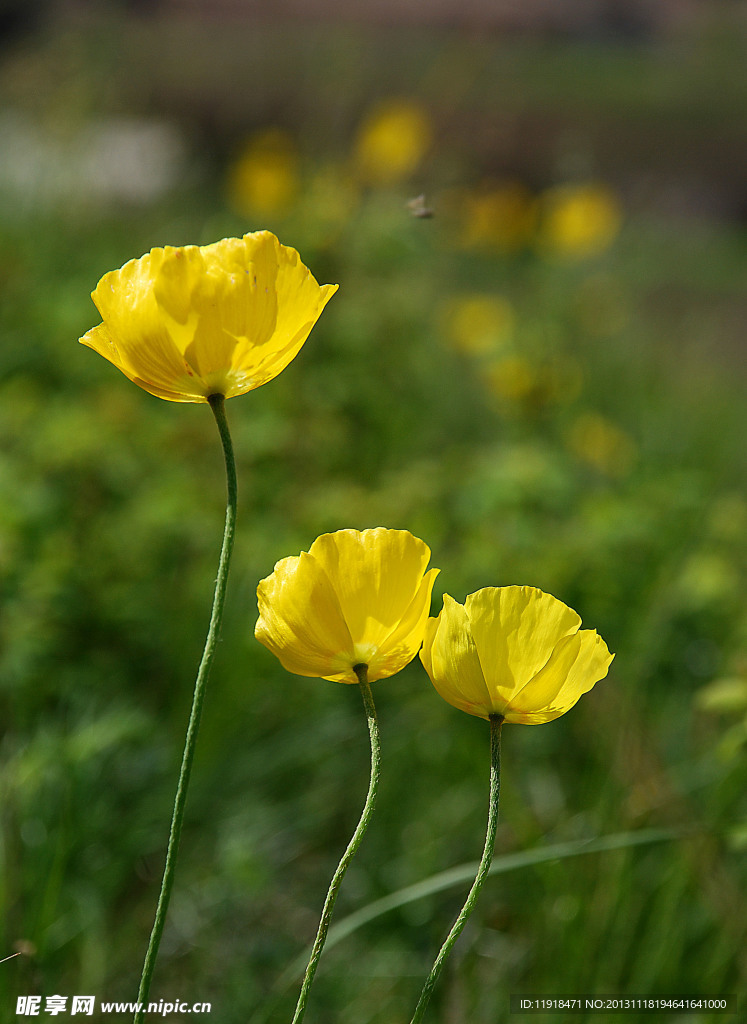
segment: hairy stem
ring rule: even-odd
[[[367,718],[371,745],[371,771],[368,793],[359,822],[334,874],[327,893],[317,933],[303,980],[301,989],[292,1024],[298,1024],[303,1018],[309,993],[328,932],[336,898],[345,873],[357,850],[371,819],[379,783],[380,767],[381,758],[377,717],[367,673],[367,666],[360,664],[353,668],[357,676]]]
[[[138,995],[139,1010],[135,1013],[134,1024],[142,1024],[147,1006],[149,992],[173,886],[180,838],[205,691],[217,645],[223,613],[228,575],[235,531],[237,500],[237,481],[233,449],[225,411],[225,404],[223,395],[211,395],[208,400],[218,427],[224,453],[227,478],[227,503],[224,532],[209,627],[202,657],[197,674],[174,805],[164,870],[154,923],[144,963]]]
[[[489,871],[493,856],[497,828],[500,788],[500,740],[503,717],[494,713],[490,716],[491,756],[489,812],[484,850],[478,871],[464,905],[458,916],[435,961],[421,993],[411,1024],[419,1024],[423,1019],[427,1005],[445,962],[471,914]]]

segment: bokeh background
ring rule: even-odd
[[[745,379],[747,24],[744,4],[722,0],[583,2],[285,0],[274,5],[224,0],[106,3],[4,2],[0,6],[0,904],[0,955],[22,954],[0,966],[0,1020],[14,1020],[17,994],[84,994],[134,1000],[156,899],[193,680],[204,639],[222,527],[225,488],[219,440],[206,407],[172,405],[143,393],[76,339],[99,320],[89,295],[101,275],[156,245],[202,243],[264,227],[298,249],[318,280],[341,285],[298,358],[274,382],[228,405],[241,474],[239,527],[222,641],[208,692],[172,904],[152,997],[210,1001],[219,1024],[289,1020],[297,991],[292,966],[312,939],[327,882],[356,822],[367,784],[368,739],[357,689],[288,675],[253,638],[256,582],[328,529],[382,525],[408,529],[428,541],[440,569],[433,606],[491,584],[535,584],[575,607],[617,654],[609,677],[564,718],[543,727],[504,729],[504,780],[496,865],[516,865],[491,879],[435,995],[428,1019],[448,1024],[506,1022],[509,993],[744,993],[747,694]],[[487,802],[488,727],[441,702],[418,663],[376,687],[385,762],[378,811],[338,902],[338,923],[385,896],[480,856]],[[466,887],[463,883],[396,906],[354,929],[323,958],[307,1015],[308,1024],[405,1022]],[[566,856],[524,864],[520,855],[567,842]],[[672,1011],[657,1019],[705,1023],[720,1016]],[[614,850],[580,853],[582,843],[610,836]]]

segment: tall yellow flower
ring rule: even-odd
[[[314,676],[345,683],[358,683],[355,666],[367,665],[369,681],[385,678],[401,670],[415,656],[421,644],[429,610],[432,587],[439,569],[426,570],[431,551],[425,543],[406,531],[377,528],[360,532],[350,529],[322,535],[300,557],[287,557],[278,562],[272,574],[258,585],[259,617],[255,630],[256,638],[272,651],[288,671],[305,676]]]
[[[370,682],[395,674],[413,659],[421,644],[429,610],[432,587],[439,569],[426,570],[431,554],[426,544],[406,531],[377,528],[360,532],[350,529],[319,536],[307,552],[278,561],[272,574],[258,584],[259,617],[254,636],[274,653],[288,672],[359,685],[367,718],[371,745],[371,773],[367,797],[360,819],[330,883],[292,1023],[301,1023],[314,977],[326,939],[337,894],[348,867],[359,846],[371,818],[379,782],[381,758],[378,726]]]
[[[92,295],[103,321],[79,340],[109,360],[131,380],[156,397],[178,402],[207,402],[211,395],[238,396],[258,387],[277,376],[297,354],[338,285],[319,285],[294,249],[282,245],[271,232],[261,231],[203,246],[154,248],[147,254],[103,276]]]
[[[509,586],[498,588],[486,588],[467,597],[464,607],[445,594],[444,606],[438,617],[428,622],[420,658],[434,686],[445,701],[470,714],[487,719],[498,714],[508,723],[539,724],[555,720],[575,705],[579,698],[606,675],[613,656],[595,630],[580,630],[581,620],[577,613],[552,596],[532,587]]]
[[[444,606],[438,617],[428,622],[420,657],[437,691],[448,702],[470,714],[490,721],[490,799],[484,851],[470,892],[436,958],[423,988],[410,1024],[420,1024],[441,971],[469,917],[490,872],[497,831],[501,768],[501,733],[503,722],[530,724],[548,722],[565,713],[606,674],[613,657],[596,631],[580,630],[580,616],[557,599],[532,587],[509,586],[483,589],[467,597],[464,607],[445,594]]]

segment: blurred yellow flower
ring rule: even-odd
[[[281,129],[271,128],[257,133],[250,138],[230,169],[228,185],[231,203],[242,213],[267,217],[281,215],[291,207],[297,196],[300,186],[297,149],[291,136]]]
[[[304,202],[299,211],[299,222],[306,236],[313,238],[317,248],[334,245],[341,232],[355,214],[360,198],[360,185],[347,167],[328,162],[318,167],[305,184],[304,193]]]
[[[531,236],[536,220],[536,203],[529,189],[519,181],[486,181],[478,189],[464,196],[462,217],[463,221],[462,243],[467,247],[486,247],[506,251],[512,251],[525,245]]]
[[[608,187],[599,183],[587,183],[579,185],[567,184],[548,189],[540,198],[540,218],[537,234],[537,243],[540,250],[549,254],[572,259],[582,259],[603,251],[610,245],[619,232],[622,221],[622,211],[618,196]]]
[[[288,671],[305,676],[315,676],[343,683],[358,683],[354,666],[367,664],[369,682],[390,676],[401,670],[415,656],[422,642],[434,581],[439,569],[426,570],[431,551],[425,543],[406,531],[377,528],[360,532],[350,529],[322,535],[301,556],[282,559],[258,587],[259,618],[254,632],[257,639],[273,652]]]
[[[489,390],[499,398],[514,401],[521,401],[531,395],[537,383],[537,375],[531,363],[522,356],[507,356],[490,363],[485,370],[485,377]]]
[[[468,713],[486,719],[496,713],[511,723],[538,724],[554,720],[573,707],[580,697],[606,675],[613,657],[595,630],[580,630],[581,620],[577,613],[552,596],[532,587],[509,586],[497,588],[485,588],[467,597],[464,607],[445,594],[444,606],[438,617],[429,619],[420,656],[434,687],[447,702]]]
[[[576,417],[570,428],[568,439],[570,449],[579,459],[603,473],[613,477],[622,477],[631,470],[636,458],[636,447],[632,438],[624,431],[608,419],[597,413],[582,413]]]
[[[446,328],[453,347],[460,351],[473,355],[484,354],[501,348],[509,341],[513,331],[515,316],[511,303],[503,297],[476,294],[458,298],[451,303],[446,312]]]
[[[271,232],[261,231],[203,246],[157,248],[102,277],[92,295],[104,322],[89,331],[79,340],[109,360],[136,384],[157,397],[176,402],[206,402],[211,395],[238,396],[256,388],[277,376],[297,354],[338,285],[319,286],[294,249],[282,245]]]
[[[421,105],[409,99],[394,99],[385,102],[376,107],[362,123],[356,140],[354,154],[356,167],[362,180],[373,185],[391,185],[407,178],[418,166],[431,143],[432,131],[429,117]]]

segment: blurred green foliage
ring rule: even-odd
[[[610,675],[567,716],[542,728],[506,729],[499,853],[653,826],[689,832],[685,839],[537,864],[490,880],[436,995],[430,1020],[490,1024],[505,1020],[510,992],[725,993],[744,988],[745,706],[747,655],[744,354],[737,346],[747,248],[742,224],[649,216],[618,196],[623,226],[594,252],[548,252],[531,232],[511,246],[470,243],[451,150],[437,147],[432,170],[380,186],[355,179],[353,137],[326,161],[301,147],[287,209],[240,212],[220,163],[148,208],[3,210],[0,220],[0,591],[1,793],[0,954],[24,953],[0,968],[0,994],[9,1007],[18,993],[94,993],[106,999],[133,999],[156,900],[192,682],[204,638],[222,526],[224,485],[220,445],[207,409],[162,402],[142,392],[75,340],[99,319],[88,295],[101,275],[156,244],[200,242],[267,226],[298,250],[319,281],[341,286],[300,355],[275,382],[227,405],[239,464],[240,516],[223,636],[207,696],[174,895],[152,997],[210,1000],[220,1024],[238,1024],[264,1006],[269,1021],[288,1019],[296,994],[273,986],[313,935],[328,879],[355,823],[366,788],[368,746],[356,689],[287,675],[253,636],[256,582],[327,529],[383,525],[410,530],[430,543],[439,586],[457,598],[486,585],[535,584],[573,606],[617,654]],[[377,814],[338,901],[339,918],[388,893],[480,855],[487,798],[487,727],[441,702],[418,663],[376,687],[385,764]],[[426,972],[464,894],[460,888],[403,906],[352,934],[322,961],[306,1020],[366,1023],[408,1019]],[[525,47],[503,71],[528,106],[553,61],[566,69],[561,105],[591,91],[603,119],[612,73],[601,48],[569,79],[569,50],[546,45],[543,72]],[[467,343],[456,310],[482,299],[484,339]],[[433,219],[411,216],[406,202],[434,179]],[[631,83],[640,54],[615,52],[612,71]],[[467,142],[458,139],[458,165],[469,166]]]

